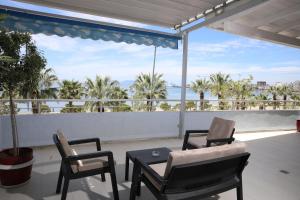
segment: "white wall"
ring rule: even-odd
[[[48,114],[26,115],[18,115],[17,120],[21,145],[24,146],[35,146],[52,144],[52,134],[58,129],[62,129],[69,139],[95,137],[99,137],[102,141],[109,140],[118,140],[138,138],[165,137],[178,136],[178,126],[179,112],[131,112],[121,113],[84,113],[62,114]],[[295,129],[295,122],[300,116],[300,111],[223,111],[217,112],[186,112],[186,124],[185,129],[208,129],[211,121],[214,116],[224,117],[222,118],[232,119],[236,121],[236,131],[276,130],[281,129]],[[0,116],[0,148],[11,146],[10,121],[9,116]]]
[[[25,115],[18,115],[17,120],[20,140],[22,146],[43,145],[52,144],[52,134],[58,129],[62,129],[69,138],[79,138],[98,137],[102,140],[117,140],[137,138],[164,137],[176,136],[178,133],[177,125],[178,119],[178,113],[174,112],[130,112],[124,113],[121,112],[117,113],[83,113],[61,114],[47,114]],[[9,116],[2,116],[1,119],[2,123],[1,132],[2,136],[1,139],[2,147],[11,143],[10,128],[10,121]]]
[[[187,129],[196,129],[200,127],[205,129],[209,128],[210,123],[214,116],[216,116],[227,119],[231,119],[236,121],[236,131],[254,131],[277,130],[281,130],[296,129],[296,121],[300,116],[300,111],[288,111],[221,111],[213,112],[215,111],[195,112],[189,112],[186,114],[185,127]]]

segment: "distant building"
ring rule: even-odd
[[[256,84],[257,88],[258,89],[263,90],[267,89],[268,85],[267,85],[266,81],[257,81],[257,86]]]

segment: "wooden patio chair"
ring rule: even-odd
[[[64,177],[64,182],[62,194],[61,199],[64,200],[66,199],[70,179],[76,179],[101,174],[102,181],[105,181],[105,173],[110,173],[112,185],[114,200],[119,200],[117,184],[116,176],[115,171],[113,153],[110,151],[101,151],[100,141],[98,138],[94,138],[77,140],[68,141],[65,137],[62,132],[58,131],[58,133],[53,135],[53,139],[56,146],[62,158],[56,191],[57,194],[59,194],[61,190],[61,184]],[[96,144],[97,151],[92,153],[81,154],[77,154],[75,150],[71,148],[73,144],[74,145],[86,143],[92,143],[92,142]]]
[[[232,189],[236,189],[237,200],[243,200],[242,172],[247,164],[250,153],[245,152],[245,143],[236,143],[234,144],[210,147],[206,148],[183,151],[179,151],[171,152],[167,162],[158,164],[148,165],[143,162],[141,158],[137,158],[137,165],[134,165],[134,172],[142,170],[142,174],[134,173],[132,186],[130,196],[130,200],[135,200],[136,195],[139,195],[140,189],[140,182],[143,182],[146,186],[154,195],[159,200],[176,199],[203,198],[210,197]]]
[[[230,144],[236,139],[233,136],[233,135],[235,131],[234,125],[235,127],[235,121],[223,119],[222,118],[214,117],[214,118],[209,129],[210,130],[186,130],[183,143],[182,150],[191,149],[201,148],[205,147],[209,147],[213,145],[217,145]]]

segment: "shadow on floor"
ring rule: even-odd
[[[36,200],[46,199],[57,200],[61,198],[60,194],[55,194],[56,187],[58,175],[59,163],[57,162],[51,162],[52,166],[53,172],[47,172],[47,165],[43,164],[42,165],[38,164],[33,168],[31,180],[27,184],[20,187],[6,190],[7,193],[14,194],[23,195],[24,199],[30,198]],[[106,182],[101,182],[101,176],[95,176],[87,178],[72,180],[70,182],[67,199],[82,200],[106,200],[113,199],[113,196],[111,186],[110,176],[106,173]],[[124,164],[116,165],[116,173],[118,181],[119,192],[120,200],[129,200],[130,188],[131,182],[125,182],[124,177],[124,171],[125,167]],[[141,191],[141,196],[135,199],[150,200],[155,200],[155,198],[148,189],[144,186],[142,186]],[[215,197],[207,198],[204,200],[216,200],[220,198],[216,195]],[[200,198],[192,198],[188,200],[195,200]]]

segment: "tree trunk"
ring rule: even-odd
[[[104,108],[102,104],[102,101],[101,103],[99,102],[98,101],[96,105],[97,107],[97,111],[100,112],[104,112]]]
[[[67,108],[68,112],[73,112],[73,107],[72,109],[73,105],[73,102],[71,101],[69,101],[68,110]]]
[[[146,105],[147,103],[147,109],[146,107],[147,111],[151,112],[152,111],[152,107],[153,105],[152,101],[148,100],[147,101]]]
[[[264,105],[259,105],[259,110],[264,110]]]
[[[241,110],[246,110],[246,104],[245,99],[246,98],[242,97],[241,108]]]
[[[277,105],[277,101],[276,103],[277,99],[277,98],[275,94],[273,94],[273,110],[276,110]]]
[[[219,110],[223,110],[224,108],[223,101],[221,101],[222,99],[222,95],[220,94],[218,94],[218,100],[219,106]]]
[[[34,100],[31,100],[32,113],[35,114],[37,114],[37,107]]]
[[[287,99],[287,95],[283,95],[284,105],[284,109],[288,108],[287,107],[287,101],[286,103]]]
[[[240,99],[238,98],[236,98],[236,110],[240,110]]]
[[[34,92],[31,97],[31,99],[33,99],[31,103],[32,103],[32,113],[34,114],[38,114],[39,112],[39,102],[35,99],[37,99],[37,96],[35,92]]]
[[[205,108],[204,96],[204,92],[200,92],[200,110],[204,110]]]
[[[9,101],[10,111],[11,125],[13,141],[13,152],[14,156],[18,156],[18,135],[16,123],[15,110],[15,108],[13,100],[13,94],[11,89],[9,89]]]

